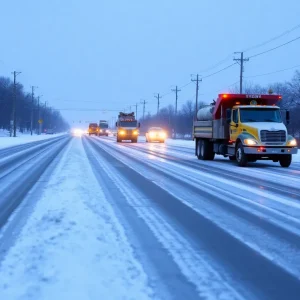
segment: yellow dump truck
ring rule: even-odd
[[[292,161],[292,154],[297,154],[297,142],[292,136],[288,134],[287,129],[282,119],[280,107],[276,105],[283,98],[279,95],[259,95],[237,94],[220,94],[216,102],[200,109],[197,113],[197,120],[193,122],[193,138],[195,142],[195,155],[202,160],[213,160],[216,154],[221,155],[237,162],[238,166],[246,166],[248,162],[254,162],[258,160],[271,160],[274,162],[279,162],[282,167],[289,167]],[[286,111],[285,117],[288,124],[289,122],[289,111]]]

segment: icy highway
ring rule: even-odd
[[[166,141],[166,144],[145,142],[142,136],[137,144],[116,142],[114,137],[71,137],[67,135],[0,150],[0,299],[201,299],[300,299],[300,163],[298,158],[289,168],[282,168],[277,164],[267,162],[253,163],[246,168],[238,167],[227,159],[218,157],[213,161],[200,161],[194,155],[193,142]]]

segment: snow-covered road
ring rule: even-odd
[[[146,144],[142,137],[137,144],[123,143],[118,145],[113,138],[99,137],[77,137],[49,144],[48,150],[57,148],[56,158],[46,165],[44,172],[39,171],[28,187],[29,193],[18,194],[22,202],[2,228],[0,240],[0,299],[252,299],[300,299],[300,161],[297,156],[290,168],[284,169],[273,163],[253,163],[247,168],[240,168],[228,160],[221,158],[209,162],[197,160],[194,155],[193,144],[189,141],[169,141],[165,144]],[[17,153],[5,153],[6,157],[1,160],[0,194],[11,200],[12,180],[29,172],[21,154],[32,155],[33,165],[37,164],[40,155],[35,155],[36,144]],[[12,157],[18,157],[19,164],[13,164]],[[3,209],[9,201],[0,200]]]

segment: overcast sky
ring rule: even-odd
[[[28,92],[32,84],[38,86],[37,94],[43,95],[42,100],[59,109],[72,126],[77,126],[79,122],[98,121],[103,118],[111,121],[118,111],[140,102],[142,98],[147,100],[146,111],[155,114],[157,105],[154,93],[167,94],[175,85],[182,86],[190,82],[191,74],[208,75],[233,63],[233,52],[244,50],[266,41],[294,27],[299,23],[300,7],[300,0],[217,0],[213,1],[189,0],[153,0],[149,1],[135,0],[50,0],[22,0],[6,1],[2,0],[0,14],[1,37],[0,58],[0,76],[11,77],[11,71],[22,71],[18,78]],[[253,59],[245,64],[245,76],[252,76],[292,67],[300,63],[300,39],[284,47]],[[239,66],[235,65],[227,70],[216,75],[203,80],[200,86],[200,101],[210,102],[219,92],[228,90],[228,86],[239,80]],[[300,28],[264,46],[245,52],[245,57],[258,53],[300,36]],[[251,82],[264,84],[272,82],[289,80],[294,73],[294,69],[271,75],[251,78]],[[194,100],[195,84],[189,84],[179,94],[179,105],[190,99]],[[175,96],[172,92],[161,99],[161,107],[175,102]],[[225,62],[214,69],[204,71],[226,58]],[[139,105],[139,116],[143,105]]]

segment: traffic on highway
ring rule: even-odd
[[[0,70],[0,300],[300,300],[300,75],[299,47],[300,39],[300,0],[164,1],[44,1],[1,1]]]

